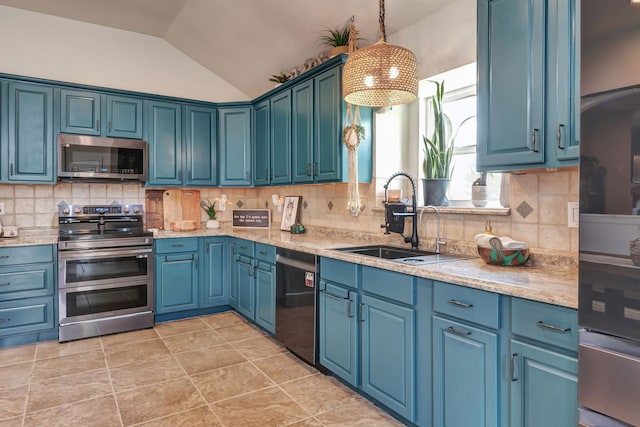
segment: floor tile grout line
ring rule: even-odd
[[[108,377],[111,388],[112,395],[116,409],[117,415],[121,426],[124,426],[124,421],[120,409],[116,394],[114,385],[113,384],[113,380],[111,374],[111,369],[107,360],[107,356],[102,338],[100,336],[100,345],[102,350]]]

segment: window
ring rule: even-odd
[[[432,115],[431,98],[434,86],[429,80],[445,81],[445,92],[442,106],[444,113],[448,115],[452,124],[452,130],[455,137],[452,164],[453,170],[447,196],[452,206],[461,205],[470,205],[472,184],[480,175],[476,170],[476,145],[477,141],[476,108],[477,97],[475,79],[475,63],[428,79],[420,83],[425,90],[423,124],[424,134],[431,135],[429,119]],[[489,191],[489,201],[495,201],[499,200],[501,173],[488,173],[487,178],[487,187]]]

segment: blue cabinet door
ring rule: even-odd
[[[580,33],[578,8],[581,1],[565,0],[548,0],[549,28],[548,59],[547,64],[548,104],[548,120],[547,141],[551,141],[549,145],[555,148],[555,157],[560,160],[574,160],[579,158],[579,117],[580,113],[579,104],[580,100],[579,83],[579,46],[577,42]],[[558,166],[563,166],[562,162],[558,162]]]
[[[145,138],[148,142],[149,166],[148,183],[152,185],[182,185],[182,108],[180,104],[156,101],[145,101]]]
[[[235,107],[223,108],[219,110],[219,120],[220,182],[220,186],[251,186],[252,181],[251,160],[251,107]]]
[[[103,96],[106,104],[106,129],[103,134],[109,137],[117,137],[124,138],[141,139],[143,134],[142,99],[138,99],[124,96],[107,95]]]
[[[312,172],[313,164],[314,130],[314,95],[313,97],[314,84],[314,80],[308,80],[297,85],[292,88],[292,179],[293,183],[304,183],[313,182],[313,176]]]
[[[275,332],[275,308],[276,304],[275,277],[275,265],[261,261],[257,261],[255,268],[256,306],[255,311],[255,322],[273,334]]]
[[[356,308],[359,300],[357,292],[325,282],[321,282],[319,300],[319,355],[320,363],[334,374],[355,387],[359,386],[359,369],[360,357],[358,348],[359,336],[359,327],[356,315]]]
[[[395,304],[389,303],[363,294],[362,299],[362,390],[402,416],[411,421],[415,421],[415,310]]]
[[[226,304],[228,301],[229,259],[228,255],[226,238],[205,238],[202,242],[202,248],[204,260],[204,265],[201,270],[201,274],[199,286],[199,308],[203,308]]]
[[[55,144],[53,130],[53,88],[37,84],[10,82],[8,86],[9,96],[8,121],[8,145],[9,167],[8,180],[12,182],[33,182],[54,183],[54,148]]]
[[[545,92],[545,0],[478,0],[477,6],[478,44],[478,124],[477,165],[479,170],[500,169],[504,166],[513,166],[544,163],[545,159],[544,139],[545,135],[544,106]]]
[[[101,131],[101,103],[100,94],[94,92],[64,89],[60,90],[60,100],[61,104],[60,115],[61,124],[60,131],[66,133],[73,133],[89,135],[100,135]]]
[[[268,99],[259,103],[254,106],[254,144],[253,159],[254,183],[256,186],[261,185],[269,185],[271,181],[270,134],[270,103]]]
[[[314,78],[314,114],[315,126],[314,145],[315,143],[313,170],[316,182],[341,180],[341,170],[339,166],[342,162],[342,139],[341,135],[342,121],[341,72],[343,67],[337,67],[326,71]]]
[[[497,335],[465,324],[433,316],[433,425],[439,427],[498,426],[498,385],[499,365]]]
[[[271,106],[270,145],[271,173],[270,172],[271,184],[275,185],[280,184],[291,184],[291,169],[292,162],[291,159],[291,107],[291,91],[287,90],[272,97],[270,101]]]
[[[511,348],[514,365],[511,384],[511,427],[558,426],[574,426],[578,424],[577,380],[578,359],[539,347],[512,340]]]
[[[229,238],[228,244],[225,250],[227,257],[228,255],[229,262],[226,264],[230,267],[228,269],[229,295],[229,304],[237,310],[238,304],[238,282],[237,278],[235,262],[236,254],[236,239]]]
[[[235,268],[235,279],[237,282],[237,310],[249,319],[255,319],[255,299],[254,288],[253,265],[253,259],[242,255],[236,255],[234,264]]]
[[[185,149],[186,175],[184,178],[185,185],[202,186],[217,186],[217,126],[216,122],[217,118],[215,109],[188,105],[185,107],[186,113],[186,118],[185,141],[183,145]]]
[[[156,314],[162,314],[198,308],[198,278],[197,274],[198,260],[198,255],[193,253],[182,253],[180,254],[169,254],[155,257],[155,310]]]

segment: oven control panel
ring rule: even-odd
[[[58,213],[59,217],[69,217],[85,215],[88,216],[99,216],[103,215],[108,216],[124,216],[132,214],[135,215],[142,215],[143,211],[142,205],[118,205],[114,204],[110,205],[70,205],[62,204],[58,206]]]

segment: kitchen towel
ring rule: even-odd
[[[521,250],[526,249],[529,247],[525,242],[517,241],[507,236],[499,237],[491,234],[481,233],[475,236],[475,241],[479,247],[492,248],[498,245],[503,249],[512,250]]]

